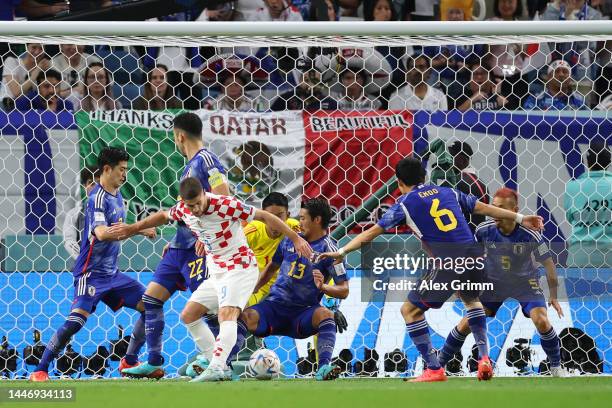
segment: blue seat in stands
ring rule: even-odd
[[[116,99],[120,102],[123,108],[129,109],[132,107],[132,103],[141,95],[141,86],[132,83],[122,84],[114,83],[113,90],[114,95]]]

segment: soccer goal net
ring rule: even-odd
[[[84,228],[83,203],[96,173],[97,154],[107,145],[124,147],[130,154],[128,177],[121,189],[130,223],[174,204],[186,159],[176,148],[172,130],[173,116],[188,109],[202,118],[204,143],[224,164],[232,194],[257,208],[271,191],[288,196],[290,217],[297,218],[303,199],[325,197],[334,210],[329,232],[341,244],[377,221],[399,195],[393,166],[403,157],[413,155],[425,161],[430,183],[455,187],[490,204],[500,187],[517,190],[520,212],[542,215],[546,225],[541,238],[550,250],[559,279],[560,313],[548,307],[548,318],[560,337],[563,365],[577,373],[612,373],[611,273],[612,201],[609,146],[612,132],[612,28],[610,22],[579,22],[389,23],[238,23],[4,23],[0,28],[2,71],[0,123],[0,318],[0,375],[21,379],[33,370],[42,348],[69,314],[74,290],[72,271]],[[348,327],[338,335],[333,355],[346,376],[396,376],[417,374],[424,368],[399,311],[406,292],[389,288],[372,291],[373,275],[358,252],[347,257],[351,294],[340,302],[324,298],[323,303],[344,313]],[[125,308],[114,313],[101,302],[51,372],[58,375],[116,377],[119,358],[138,313]],[[487,323],[491,354],[498,375],[547,374],[547,362],[536,327],[516,300],[508,299]],[[147,285],[176,226],[160,228],[157,239],[133,238],[122,243],[118,269]],[[178,291],[165,305],[164,353],[168,374],[175,373],[198,352],[178,316],[190,294]],[[311,375],[316,364],[313,338],[299,340],[274,336],[264,339],[265,347],[278,353],[287,376]],[[435,348],[439,348],[465,311],[457,299],[427,313]],[[469,375],[476,369],[471,335],[446,369],[456,375]],[[411,229],[397,229],[378,238],[379,242],[402,243],[410,254],[421,248]],[[538,263],[542,295],[550,301],[544,269]],[[485,220],[474,215],[469,219],[472,229]]]

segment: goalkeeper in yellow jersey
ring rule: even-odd
[[[256,257],[260,273],[271,260],[284,236],[281,232],[273,230],[263,222],[257,221],[252,221],[245,226],[244,229],[248,244]],[[289,217],[288,202],[288,198],[284,194],[277,192],[273,192],[264,198],[262,205],[262,209],[271,213],[287,223],[294,230],[299,233],[299,221]],[[276,280],[277,273],[266,284],[250,297],[248,306],[251,306],[259,302],[268,295],[271,287]]]

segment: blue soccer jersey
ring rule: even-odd
[[[187,164],[180,178],[182,180],[188,177],[194,177],[198,179],[202,185],[205,191],[210,192],[212,187],[224,182],[225,178],[226,170],[216,155],[206,149],[201,149]],[[170,244],[170,248],[184,249],[188,249],[195,246],[196,239],[188,227],[182,222],[177,222],[177,233]]]
[[[117,262],[120,249],[120,242],[115,240],[99,241],[93,232],[97,226],[110,226],[114,223],[125,222],[126,215],[122,196],[119,190],[115,196],[104,190],[101,185],[97,184],[90,193],[87,200],[85,215],[85,228],[79,254],[76,260],[73,272],[75,278],[87,272],[98,276],[112,276],[118,271]]]
[[[298,256],[291,240],[285,237],[278,247],[272,259],[273,264],[280,265],[278,277],[271,289],[269,295],[266,300],[291,306],[306,307],[314,306],[319,304],[323,294],[314,283],[312,271],[316,269],[320,270],[326,282],[333,278],[335,283],[340,283],[348,280],[344,264],[334,265],[334,259],[325,259],[314,263],[307,259]],[[334,252],[338,249],[336,243],[328,235],[309,243],[314,253]]]
[[[518,224],[510,234],[506,235],[501,232],[492,219],[479,225],[475,232],[476,240],[483,244],[486,252],[485,267],[487,278],[493,281],[515,280],[519,278],[526,280],[539,278],[536,261],[540,263],[552,256],[540,233],[528,229]]]
[[[398,198],[396,203],[388,210],[378,222],[379,226],[386,230],[394,227],[406,225],[410,227],[414,234],[424,242],[432,244],[439,243],[475,243],[473,234],[463,213],[472,213],[478,199],[474,196],[465,194],[455,189],[433,185],[426,185],[420,184],[408,193]]]

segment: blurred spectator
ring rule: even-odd
[[[37,85],[36,90],[32,90],[27,94],[21,96],[15,100],[15,109],[22,111],[35,110],[48,110],[53,112],[68,111],[73,111],[73,104],[61,98],[58,94],[59,88],[62,78],[60,73],[52,69],[48,69],[47,71],[39,73],[36,79]]]
[[[39,0],[41,1],[33,0],[21,0],[18,9],[19,13],[29,19],[38,19],[38,18],[54,16],[59,14],[68,12],[70,9],[70,2],[67,0],[52,1]]]
[[[63,44],[60,47],[60,53],[54,56],[51,60],[51,67],[62,74],[63,80],[60,91],[60,95],[65,98],[69,96],[72,92],[83,95],[83,75],[85,70],[91,63],[101,61],[98,57],[85,53],[85,45]]]
[[[597,101],[601,101],[600,104],[612,94],[612,40],[604,41],[604,46],[599,51],[597,55],[597,75],[594,87],[594,92]]]
[[[473,154],[473,150],[467,142],[456,141],[447,148],[453,159],[453,164],[455,172],[460,174],[455,188],[464,193],[473,195],[486,204],[490,203],[486,185],[477,177],[475,169],[470,166],[470,161]],[[480,223],[485,221],[486,217],[482,215],[472,214],[467,214],[467,219],[473,232]]]
[[[401,4],[400,18],[403,20],[422,21],[430,21],[434,20],[435,15],[435,11],[434,6],[440,2],[436,0],[404,0]]]
[[[105,69],[102,63],[94,62],[86,68],[84,76],[84,93],[82,98],[78,95],[72,94],[70,99],[79,109],[90,112],[97,110],[112,110],[121,108],[121,104],[115,100],[112,89],[113,85],[111,76],[108,70]]]
[[[441,21],[472,21],[473,0],[440,0],[440,17]]]
[[[81,189],[79,189],[74,207],[66,213],[63,225],[64,247],[73,259],[77,258],[79,254],[82,235],[85,225],[85,215],[83,207],[83,201],[81,197],[87,197],[95,185],[99,180],[99,176],[95,167],[87,167],[81,170],[80,177],[80,183]]]
[[[154,110],[177,109],[182,107],[182,102],[174,96],[173,87],[168,84],[166,75],[169,69],[164,65],[159,65],[147,73],[147,81],[144,87],[143,95],[137,98],[133,105],[133,109],[140,110]]]
[[[332,110],[336,109],[336,101],[328,96],[325,85],[321,82],[321,73],[315,68],[311,62],[308,62],[309,66],[307,66],[302,74],[301,81],[296,88],[282,94],[275,99],[271,107],[271,111],[298,110]]]
[[[600,20],[603,16],[600,12],[587,4],[585,0],[554,0],[549,2],[544,12],[540,18],[543,20]]]
[[[332,0],[311,0],[310,2],[308,16],[309,21],[335,21],[339,19],[339,13],[338,6],[336,2]]]
[[[398,14],[395,9],[392,0],[375,0],[370,2],[364,3],[364,21],[398,21]]]
[[[609,94],[607,97],[603,98],[599,104],[596,109],[601,110],[612,110],[612,94]]]
[[[488,65],[492,67],[493,74],[496,79],[503,79],[500,92],[508,97],[506,109],[516,109],[521,107],[529,92],[529,84],[536,80],[538,70],[549,62],[550,54],[550,49],[547,43],[529,44],[510,43],[508,44],[489,44],[489,51],[485,60]],[[494,5],[495,17],[491,18],[492,21],[513,21],[521,18],[523,11],[522,0],[495,0]]]
[[[22,0],[4,0],[0,2],[0,21],[10,21],[14,20],[15,15],[15,11],[18,6]]]
[[[289,21],[303,21],[302,16],[297,8],[288,3],[284,0],[264,0],[265,7],[257,9],[253,14],[247,16],[247,21],[280,21],[284,22]]]
[[[575,84],[571,77],[570,66],[565,60],[556,60],[551,63],[548,70],[548,79],[544,91],[536,96],[529,95],[525,102],[524,107],[526,109],[559,110],[586,109],[583,96],[575,90]]]
[[[203,108],[210,110],[225,110],[241,112],[250,112],[257,111],[254,101],[245,95],[245,88],[249,81],[249,75],[244,72],[238,72],[226,71],[218,74],[219,80],[221,87],[221,94],[216,98],[208,98],[203,103]]]
[[[380,108],[380,101],[371,98],[365,94],[365,87],[368,82],[368,78],[369,74],[363,69],[357,71],[350,68],[344,68],[339,76],[340,84],[343,90],[333,96],[337,101],[338,105],[337,108],[341,110],[376,110]]]
[[[209,10],[208,8],[204,9],[201,15],[196,19],[199,21],[231,21],[235,20],[236,16],[236,1],[227,1],[227,2],[216,4],[218,5],[211,5]]]
[[[529,19],[533,19],[537,16],[541,15],[541,14],[546,8],[549,1],[550,0],[527,0],[527,4]]]
[[[608,170],[611,160],[611,152],[604,139],[591,141],[586,157],[588,169],[581,175],[567,184],[565,194],[564,205],[568,222],[572,225],[572,233],[569,238],[568,257],[568,266],[583,267],[600,267],[609,268],[612,263],[612,209],[609,204],[612,193],[612,174]]]
[[[422,55],[420,56],[406,58],[406,74],[405,79],[407,84],[391,96],[388,108],[395,110],[403,109],[435,111],[448,109],[446,96],[439,90],[427,84],[430,73],[430,66],[428,57]]]
[[[455,99],[457,109],[461,111],[471,110],[498,110],[503,108],[508,100],[500,94],[500,83],[493,82],[490,71],[480,64],[475,64],[470,67],[472,74],[472,78],[459,94],[449,95]]]
[[[26,45],[26,52],[21,55],[17,58],[9,57],[4,60],[3,67],[3,72],[2,89],[0,93],[2,99],[6,98],[10,98],[14,99],[36,88],[36,79],[40,72],[46,71],[50,66],[50,61],[48,57],[44,52],[42,45],[38,43],[31,43]]]

